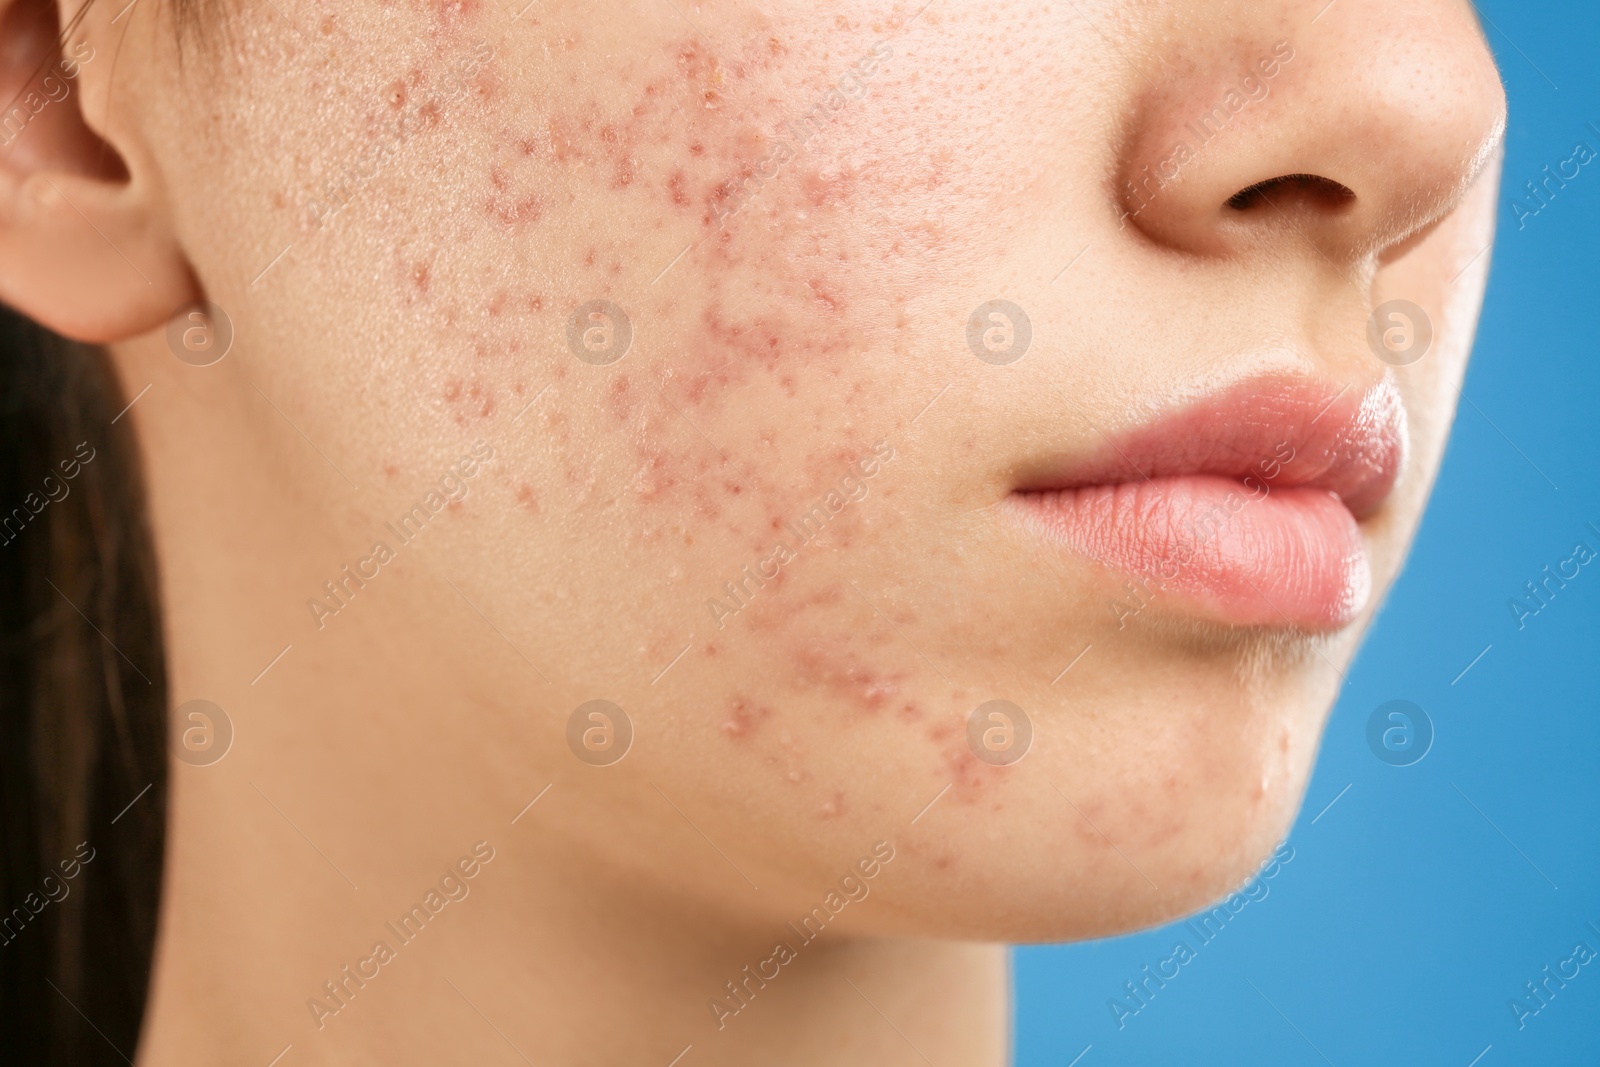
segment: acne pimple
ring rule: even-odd
[[[853,230],[832,226],[884,189],[869,157],[853,157],[840,125],[865,113],[866,103],[821,119],[826,131],[776,172],[760,164],[777,142],[775,123],[815,99],[816,83],[802,72],[776,70],[792,53],[779,37],[761,33],[712,55],[691,40],[627,70],[628,98],[602,106],[579,79],[571,93],[554,83],[559,105],[542,102],[486,131],[491,147],[434,247],[401,247],[401,302],[446,325],[460,318],[469,333],[440,336],[447,369],[469,371],[442,384],[456,424],[522,410],[495,400],[530,395],[552,380],[572,387],[543,400],[520,425],[558,453],[549,481],[508,479],[505,494],[529,515],[541,514],[541,491],[561,509],[626,496],[640,506],[632,532],[640,541],[676,538],[675,527],[761,555],[796,509],[833,486],[881,429],[882,383],[851,376],[872,340],[909,327],[902,290],[915,286],[916,254],[927,251],[931,235],[910,225],[892,234],[873,224],[865,243],[835,240]],[[792,679],[797,695],[819,697],[831,717],[901,729],[919,744],[934,718],[954,723],[931,743],[938,773],[973,795],[985,780],[953,712],[925,696],[928,680],[888,627],[867,618],[857,659],[812,649]],[[828,619],[850,591],[836,580],[814,589],[804,570],[785,570],[769,583],[737,624],[794,640],[808,617]],[[579,303],[612,298],[630,314],[637,333],[627,362],[600,370],[576,364],[566,352],[563,320]],[[810,780],[798,744],[773,740],[779,712],[755,704],[728,712],[721,726],[733,742],[756,742],[763,758],[792,785]],[[426,132],[477,104],[428,96],[437,81],[418,72],[414,80],[391,86],[388,104],[418,111]],[[590,244],[547,264],[543,245],[597,209],[623,219],[625,232],[613,241],[596,225]],[[629,428],[613,437],[627,466],[620,484],[572,447],[588,438],[597,416]],[[730,440],[721,415],[781,410],[784,426],[823,419],[829,445],[822,449],[746,420]],[[484,276],[463,277],[457,250],[472,240],[502,252]],[[863,513],[849,510],[814,550],[831,552],[855,542]],[[893,281],[858,284],[894,246],[907,266]],[[647,299],[646,284],[677,248],[694,240],[693,250]],[[818,793],[805,800],[825,818],[844,811],[844,796]],[[531,387],[510,380],[511,360],[525,339]],[[718,443],[712,447],[660,402],[657,389]],[[634,246],[657,238],[669,253],[646,266]],[[706,655],[743,656],[733,644],[705,643]],[[455,24],[473,4],[438,7]],[[916,182],[930,188],[950,180],[941,169]],[[407,146],[407,157],[436,158],[431,146]],[[852,409],[868,413],[859,427],[836,416]],[[551,49],[576,50],[573,38],[557,38]],[[738,456],[738,477],[716,449]],[[887,484],[871,487],[878,500],[892,495]],[[574,434],[564,404],[584,433]],[[651,661],[676,655],[679,643]]]
[[[741,742],[753,739],[762,726],[772,714],[772,709],[768,706],[757,704],[743,697],[736,697],[731,703],[721,723],[721,731],[732,741]]]
[[[438,22],[445,28],[454,29],[477,17],[482,12],[482,0],[435,0],[434,6]]]
[[[632,399],[629,395],[630,381],[625,374],[613,380],[608,391],[608,404],[614,418],[620,422],[626,422],[630,418],[633,408]]]
[[[977,759],[970,749],[964,728],[947,719],[940,731],[943,758],[933,773],[933,778],[942,778],[951,784],[950,799],[963,805],[972,805],[978,802],[990,786],[999,785],[1009,768],[991,766]]]
[[[426,295],[429,289],[431,272],[427,263],[419,261],[411,263],[409,271],[409,278],[413,291],[419,295]]]

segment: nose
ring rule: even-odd
[[[1115,192],[1122,221],[1162,245],[1201,256],[1316,253],[1340,268],[1375,262],[1443,219],[1495,153],[1504,129],[1505,101],[1499,77],[1469,4],[1448,0],[1396,4],[1383,0],[1336,0],[1312,18],[1319,3],[1295,6],[1293,19],[1277,4],[1239,3],[1202,26],[1185,28],[1191,63],[1149,77],[1120,152]]]

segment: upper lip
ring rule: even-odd
[[[1377,511],[1392,488],[1405,457],[1405,410],[1391,376],[1369,383],[1336,383],[1310,377],[1277,375],[1248,380],[1168,409],[1124,432],[1108,434],[1096,428],[1105,446],[1082,458],[1043,460],[1021,473],[1016,492],[1041,492],[1197,475],[1213,475],[1246,482],[1252,479],[1269,489],[1304,487],[1332,491],[1358,519]]]

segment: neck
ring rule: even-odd
[[[277,1062],[282,1066],[363,1062],[633,1062],[686,1067],[740,1063],[1002,1063],[1006,1055],[1007,971],[1002,947],[862,936],[878,901],[853,902],[819,933],[793,926],[833,887],[831,878],[757,878],[757,891],[694,831],[635,833],[630,813],[661,802],[637,759],[602,769],[579,765],[560,743],[570,694],[547,698],[525,659],[465,602],[475,591],[449,585],[449,527],[427,528],[318,628],[305,603],[370,543],[394,508],[375,491],[354,491],[247,389],[215,392],[187,407],[184,370],[159,347],[147,356],[119,351],[131,395],[154,382],[132,414],[142,443],[162,578],[172,705],[203,698],[224,709],[235,734],[225,757],[204,767],[173,761],[162,920],[140,1063]],[[409,622],[441,614],[506,655],[467,672]],[[531,694],[509,708],[504,693]]]
[[[225,859],[185,843],[181,802],[161,955],[142,1063],[228,1062],[245,1055],[264,1064],[292,1045],[282,1064],[487,1062],[703,1064],[923,1064],[997,1065],[1005,1061],[1006,963],[999,947],[902,940],[865,940],[826,932],[807,944],[782,927],[764,934],[719,925],[713,916],[628,888],[618,880],[549,860],[560,850],[525,817],[493,844],[495,857],[424,925],[415,911],[446,865],[471,851],[465,839],[427,863],[409,858],[350,886],[324,862],[319,873],[298,854],[312,849],[276,815],[213,831],[208,841],[272,841],[272,846],[240,848]],[[768,981],[755,974],[779,938],[788,938],[796,956]],[[553,790],[540,803],[556,819],[563,801]],[[310,816],[300,824],[310,834],[327,828]]]

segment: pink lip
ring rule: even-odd
[[[1357,616],[1371,595],[1370,567],[1358,521],[1379,508],[1395,482],[1404,454],[1404,408],[1390,378],[1364,388],[1279,377],[1256,379],[1176,410],[1117,438],[1085,461],[1050,460],[1024,473],[1013,495],[1028,517],[1069,550],[1131,576],[1110,607],[1120,624],[1164,599],[1228,624],[1324,630],[1340,627]]]

